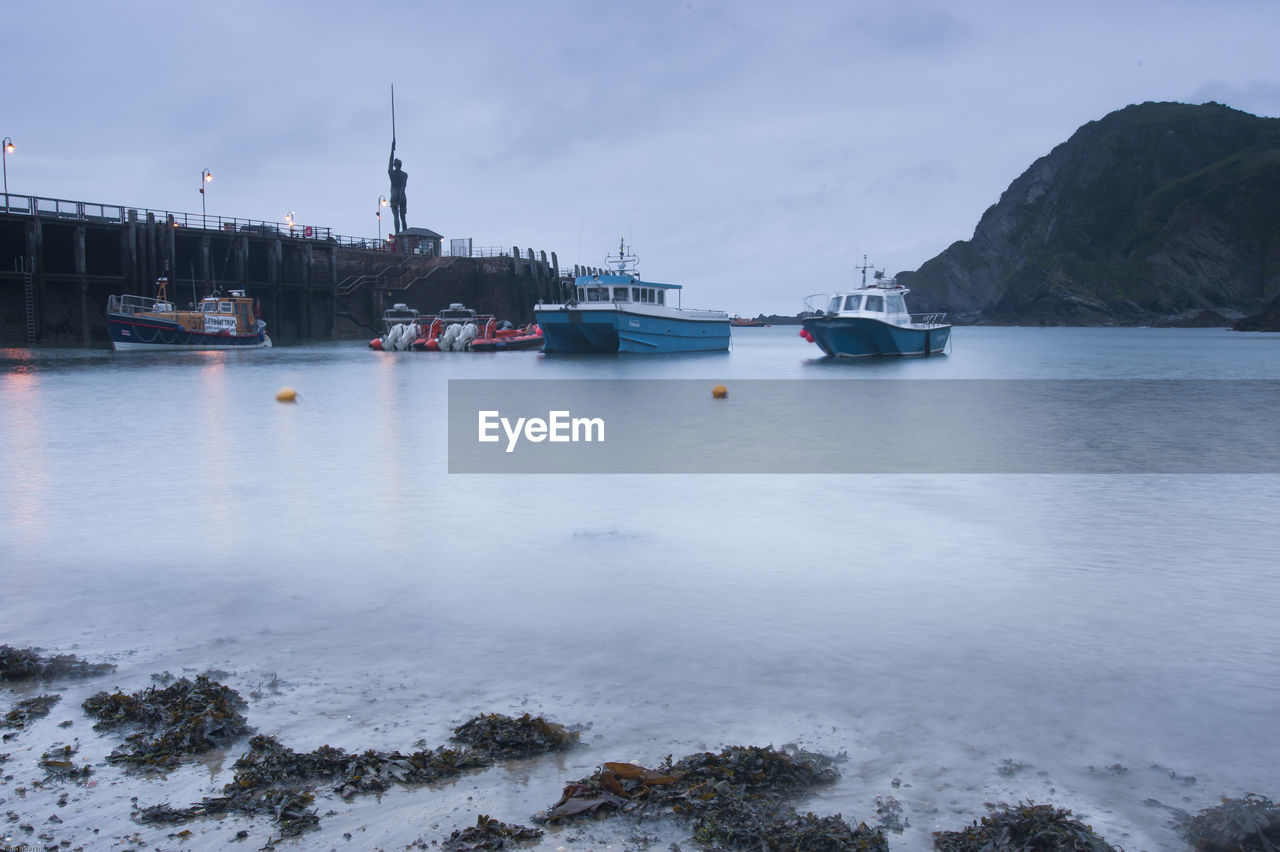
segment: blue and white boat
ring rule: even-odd
[[[877,356],[929,356],[945,353],[952,326],[945,322],[945,313],[912,315],[907,312],[905,297],[909,290],[877,270],[870,285],[866,283],[866,265],[864,261],[862,283],[859,288],[827,294],[816,294],[805,299],[806,307],[814,314],[803,320],[801,336],[820,347],[828,357],[849,358]]]
[[[637,259],[621,241],[618,255],[607,258],[606,265],[614,267],[610,272],[576,276],[561,303],[538,303],[533,312],[544,338],[544,351],[571,353],[604,352],[633,352],[656,353],[728,350],[730,341],[730,317],[725,311],[685,309],[680,306],[680,285],[643,281],[636,270]]]

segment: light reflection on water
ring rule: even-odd
[[[0,585],[0,642],[110,657],[122,666],[112,683],[140,690],[154,671],[222,667],[244,694],[268,672],[287,685],[249,708],[250,722],[295,747],[406,748],[419,736],[436,745],[472,712],[542,712],[559,721],[591,723],[587,749],[440,791],[442,802],[476,794],[478,810],[517,822],[557,799],[561,785],[608,759],[651,761],[735,742],[804,744],[852,756],[820,810],[871,821],[877,794],[902,800],[914,828],[892,844],[923,849],[931,829],[964,826],[987,800],[1033,797],[1084,811],[1107,839],[1140,849],[1171,845],[1165,813],[1140,804],[1148,797],[1195,809],[1247,791],[1277,795],[1271,712],[1280,696],[1280,582],[1275,573],[1280,480],[1272,476],[446,476],[445,411],[447,378],[814,378],[1280,378],[1280,347],[1270,337],[1144,330],[960,329],[950,358],[856,366],[814,361],[788,328],[739,332],[731,355],[661,359],[373,353],[349,344],[242,352],[136,356],[66,351],[0,355]],[[323,825],[375,825],[381,842],[411,842],[427,829],[404,816],[432,799],[412,793],[387,798],[376,813],[354,804]],[[1006,757],[1033,767],[1008,777],[995,771]],[[274,402],[280,386],[300,391],[296,406]],[[1152,764],[1202,779],[1189,788]],[[1088,771],[1119,763],[1129,774]]]

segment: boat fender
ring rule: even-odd
[[[811,333],[808,329],[802,328],[799,333],[799,336],[811,343],[813,343],[814,339]]]
[[[377,351],[383,351],[383,342],[381,338],[375,338],[369,342],[369,346],[372,350]]]
[[[424,347],[426,351],[439,351],[439,340],[435,336],[427,339]]]

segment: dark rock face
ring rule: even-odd
[[[1253,331],[1280,332],[1280,298],[1277,298],[1261,311],[1251,316],[1245,317],[1231,327],[1237,331]]]
[[[948,311],[955,321],[997,324],[1062,324],[1067,325],[1182,324],[1209,310],[1230,319],[1257,312],[1280,294],[1280,119],[1260,118],[1217,104],[1148,103],[1125,108],[1084,126],[1019,176],[980,220],[970,241],[957,242],[914,272],[899,273],[898,281],[911,289],[913,311]]]

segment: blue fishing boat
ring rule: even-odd
[[[870,285],[866,281],[866,265],[864,260],[862,285],[858,288],[829,294],[816,294],[806,299],[806,306],[813,315],[803,319],[800,336],[820,347],[828,357],[851,358],[877,356],[929,356],[945,353],[952,325],[945,322],[945,313],[912,315],[907,312],[905,297],[909,290],[877,270]]]
[[[560,303],[538,303],[534,310],[535,319],[543,334],[545,351],[571,353],[604,352],[633,352],[656,353],[727,350],[730,342],[730,318],[725,311],[685,309],[679,305],[681,285],[643,281],[636,270],[637,259],[621,241],[618,255],[609,257],[606,262],[612,271],[578,276],[568,285]]]
[[[157,292],[155,297],[126,294],[109,296],[107,311],[108,326],[113,348],[118,351],[139,350],[210,350],[272,347],[272,342],[266,331],[266,323],[258,317],[259,311],[255,300],[247,296],[243,290],[213,293],[186,309],[179,309],[167,296],[167,276],[157,280]]]

